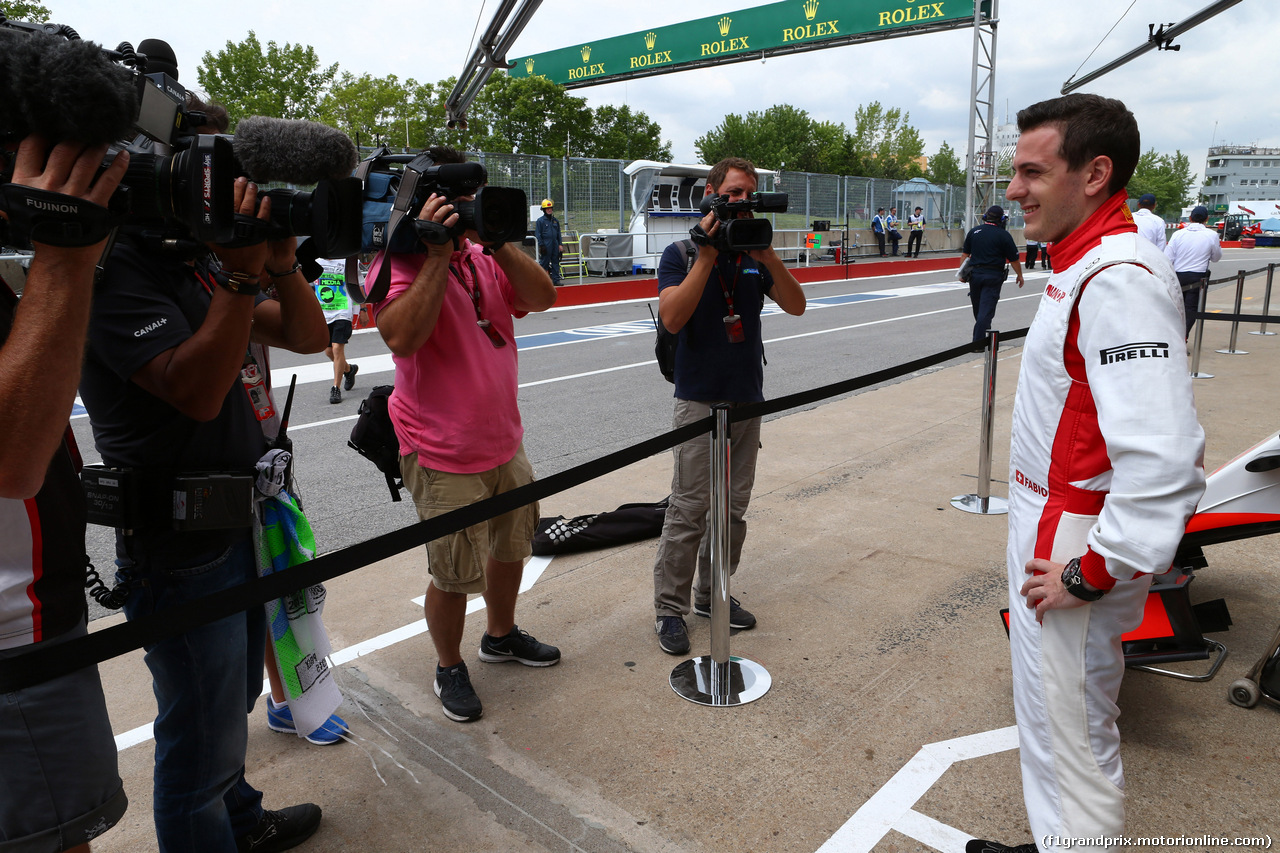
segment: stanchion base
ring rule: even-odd
[[[1236,350],[1230,349],[1219,349],[1214,351],[1221,354],[1241,354],[1239,355],[1250,354],[1246,351]]]
[[[1214,374],[1210,374],[1199,372],[1194,373],[1190,373],[1190,377],[1194,379],[1209,379],[1214,378]]]
[[[987,497],[986,505],[984,510],[982,498],[975,494],[959,495],[951,499],[952,506],[963,511],[974,514],[995,515],[1008,514],[1008,501],[1004,498],[993,496]]]
[[[1261,331],[1255,330],[1248,333],[1252,335],[1267,336],[1273,336],[1277,334],[1271,331]]]
[[[674,691],[683,698],[698,704],[721,707],[743,705],[758,699],[771,688],[771,676],[765,668],[754,661],[734,656],[723,667],[728,669],[728,676],[720,690],[713,689],[711,670],[713,661],[710,656],[700,656],[682,662],[673,669],[670,678],[670,683]]]

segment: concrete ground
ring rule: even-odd
[[[558,558],[525,570],[538,576],[517,607],[520,625],[564,650],[563,663],[547,670],[467,661],[486,713],[465,726],[445,719],[430,686],[435,658],[416,603],[427,584],[422,551],[400,555],[331,582],[325,620],[335,649],[344,650],[408,625],[407,637],[357,656],[353,650],[334,655],[353,742],[321,747],[268,731],[261,702],[250,721],[248,778],[267,792],[267,808],[313,800],[325,809],[320,831],[299,850],[336,851],[959,851],[970,836],[1029,842],[1014,746],[1008,648],[997,610],[1005,605],[1005,518],[965,514],[950,507],[950,497],[975,491],[983,363],[976,359],[766,423],[744,557],[732,593],[760,617],[758,628],[733,634],[733,651],[768,668],[773,688],[759,701],[737,708],[707,708],[680,699],[667,683],[676,659],[659,650],[653,628],[651,572],[657,541]],[[1275,540],[1263,538],[1212,546],[1190,593],[1194,602],[1225,597],[1235,625],[1216,637],[1231,649],[1221,673],[1209,683],[1191,683],[1131,670],[1120,697],[1131,836],[1274,836],[1280,787],[1277,710],[1229,705],[1226,688],[1259,657],[1277,625]],[[1240,336],[1248,355],[1223,355],[1227,324],[1209,324],[1201,370],[1216,375],[1195,385],[1210,471],[1276,430],[1280,337]],[[101,853],[155,850],[149,789],[154,745],[145,732],[155,708],[139,652],[101,666],[131,806],[122,823],[93,846]],[[667,495],[671,456],[662,454],[544,501],[543,515],[577,515]],[[1022,350],[1001,352],[995,413],[994,476],[1005,479],[1010,411]],[[709,620],[690,616],[693,653],[709,653]],[[484,626],[482,613],[469,618],[464,648],[475,649]],[[1225,845],[1166,843],[1154,849],[1219,850]],[[1228,293],[1214,292],[1210,306],[1229,310]],[[1173,665],[1188,672],[1204,668],[1203,662]]]

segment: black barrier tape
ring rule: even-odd
[[[1275,324],[1280,323],[1280,316],[1255,314],[1202,313],[1197,312],[1192,315],[1192,319],[1204,319],[1211,320],[1265,323]]]
[[[715,420],[711,416],[494,497],[327,554],[286,570],[172,608],[168,608],[55,646],[41,647],[0,663],[0,695],[38,684],[143,647],[347,573],[610,473],[711,431]],[[975,344],[962,345],[897,366],[762,403],[754,403],[732,409],[732,422],[767,415],[892,380],[975,352]],[[1001,341],[1023,338],[1028,328],[1000,334]]]

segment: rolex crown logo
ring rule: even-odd
[[[532,58],[528,58],[525,62],[526,74],[532,75],[535,64],[535,60]]]
[[[813,21],[816,15],[819,3],[818,0],[805,0],[803,7],[806,19],[806,20]]]
[[[656,33],[650,31],[645,34],[644,41],[647,50],[652,51],[656,43]]]
[[[584,63],[589,61],[591,53],[591,49],[590,45],[584,45],[581,49],[580,54]]]
[[[727,37],[730,31],[732,20],[729,16],[723,16],[718,22],[718,26],[721,37]]]

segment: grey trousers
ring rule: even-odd
[[[696,602],[706,604],[711,598],[711,565],[709,527],[710,489],[710,435],[703,435],[674,448],[674,468],[671,499],[665,517],[654,569],[655,612],[659,616],[685,616],[691,609],[691,587],[697,570]],[[761,418],[730,424],[730,574],[736,572],[746,534],[745,515],[751,496],[759,447]],[[679,427],[706,417],[711,413],[710,403],[676,399],[672,428]]]

